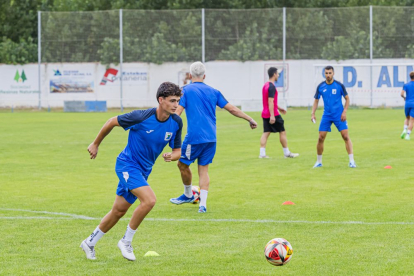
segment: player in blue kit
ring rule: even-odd
[[[407,83],[403,86],[403,90],[401,92],[401,97],[403,97],[405,101],[405,114],[406,118],[404,122],[404,129],[401,135],[401,138],[406,140],[410,140],[410,135],[413,128],[414,122],[414,71],[409,73],[411,81]]]
[[[177,110],[176,114],[180,115],[185,108],[188,124],[187,134],[182,145],[181,159],[178,162],[182,180],[184,185],[184,194],[176,198],[171,198],[170,202],[176,204],[190,203],[194,201],[194,197],[192,191],[192,174],[189,167],[197,158],[198,162],[198,168],[200,191],[200,196],[199,213],[205,213],[207,209],[207,197],[210,181],[208,173],[208,166],[213,160],[216,150],[216,106],[223,108],[236,117],[242,118],[249,122],[251,129],[257,128],[257,123],[249,116],[236,107],[230,104],[219,91],[209,86],[204,83],[205,75],[205,67],[203,63],[199,62],[195,62],[190,67],[190,74],[193,82],[183,88],[183,95],[180,101],[180,105]]]
[[[175,114],[181,95],[181,89],[173,83],[165,82],[159,86],[156,96],[159,104],[157,108],[153,108],[146,110],[136,110],[110,119],[106,122],[93,142],[88,147],[91,159],[96,159],[98,148],[102,141],[111,131],[116,126],[120,126],[129,132],[127,145],[117,158],[115,170],[119,180],[115,201],[111,210],[102,220],[92,234],[81,243],[81,247],[84,251],[88,259],[96,260],[94,247],[100,238],[106,233],[123,217],[138,197],[140,203],[134,211],[124,236],[117,244],[124,258],[132,261],[136,259],[131,245],[133,237],[138,227],[156,203],[156,196],[147,181],[155,161],[167,144],[172,148],[172,152],[162,154],[165,162],[179,160],[181,152],[181,143],[182,121],[180,117]]]
[[[319,137],[317,145],[317,161],[313,168],[322,167],[322,156],[324,148],[324,141],[328,132],[330,132],[332,123],[333,123],[341,134],[346,146],[349,157],[349,168],[356,168],[356,166],[353,155],[353,148],[351,140],[348,133],[348,127],[346,119],[346,114],[350,101],[346,90],[343,84],[333,79],[334,73],[334,68],[331,66],[327,66],[324,70],[326,80],[318,85],[314,98],[315,98],[312,110],[311,119],[314,123],[316,119],[315,114],[317,109],[320,97],[322,96],[324,103],[324,110],[319,129]],[[342,104],[342,97],[346,99],[345,108]]]

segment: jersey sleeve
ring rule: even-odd
[[[402,90],[406,92],[407,92],[407,84],[404,84],[404,85]]]
[[[316,94],[315,92],[314,98],[319,100],[321,96],[320,91],[319,93],[319,89],[321,85],[322,84],[319,84],[316,89]]]
[[[343,97],[347,96],[348,94],[344,85],[341,83],[340,86],[341,84],[342,91],[343,92],[341,92]]]
[[[222,95],[220,91],[217,91],[217,106],[221,107],[219,108],[224,108],[224,107],[228,102],[223,95]]]
[[[142,122],[149,118],[149,117],[155,113],[155,107],[154,109],[142,110],[135,110],[129,113],[124,114],[117,117],[119,125],[125,129],[126,130],[127,130],[133,127],[133,126]]]
[[[178,128],[176,132],[173,135],[169,143],[169,145],[172,149],[181,148],[181,140],[182,128],[183,126],[182,119],[177,115],[172,118],[177,122],[178,126]]]
[[[183,107],[184,108],[186,108],[186,99],[185,86],[182,91],[183,95],[181,97],[179,101],[179,105]]]
[[[268,98],[274,98],[276,94],[276,89],[275,85],[271,84],[270,86],[269,84],[268,93]]]

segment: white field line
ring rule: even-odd
[[[262,220],[242,219],[202,219],[158,218],[145,218],[146,221],[154,221],[177,222],[204,222],[243,223],[273,223],[282,224],[280,223],[289,224],[327,224],[350,225],[414,225],[414,222],[375,222],[353,221],[317,221],[295,220],[278,220],[266,219]],[[95,218],[86,216],[67,213],[56,212],[42,211],[38,211],[19,209],[0,208],[0,210],[7,211],[33,213],[45,214],[52,215],[58,215],[61,217],[51,216],[10,216],[6,217],[0,216],[0,220],[5,219],[13,220],[17,220],[21,219],[24,220],[28,219],[63,220],[77,219],[86,220],[101,220],[101,218]],[[129,220],[129,218],[124,218],[121,220]]]

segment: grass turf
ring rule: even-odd
[[[297,159],[284,159],[277,134],[271,134],[266,150],[271,159],[258,159],[261,128],[251,131],[247,123],[223,111],[218,111],[218,144],[216,157],[210,168],[211,183],[206,214],[197,214],[197,205],[189,204],[178,206],[170,204],[168,200],[182,193],[181,179],[175,164],[157,160],[149,181],[159,201],[138,230],[133,242],[137,262],[129,262],[122,258],[116,243],[123,235],[132,211],[96,244],[97,261],[88,261],[79,245],[95,228],[101,218],[111,209],[118,180],[113,170],[116,157],[126,144],[128,134],[120,128],[115,129],[103,142],[96,160],[90,160],[86,149],[106,120],[118,113],[87,114],[30,112],[7,114],[1,114],[0,139],[0,249],[0,275],[108,275],[133,273],[144,275],[263,275],[277,274],[300,275],[407,275],[413,272],[411,261],[414,256],[411,246],[414,231],[412,157],[414,142],[399,139],[404,117],[402,110],[349,110],[348,121],[358,169],[349,169],[344,143],[335,128],[327,136],[322,168],[312,169],[316,156],[318,125],[310,123],[310,112],[306,110],[291,110],[284,116],[290,150],[301,154]],[[263,254],[264,246],[269,240],[280,236],[291,242],[294,250],[292,261],[286,266],[274,267],[266,262]],[[50,212],[81,215],[93,218],[89,220]],[[148,251],[157,251],[160,257],[142,257]],[[196,165],[192,165],[194,179],[193,184],[197,185]],[[260,113],[250,113],[255,118],[261,126]],[[293,201],[296,205],[282,206],[283,201]],[[320,109],[317,115],[318,120],[323,113]],[[383,169],[390,164],[394,169]]]

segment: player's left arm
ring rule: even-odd
[[[224,107],[224,109],[228,111],[231,114],[236,117],[244,119],[249,122],[251,128],[254,129],[257,127],[257,124],[254,119],[249,116],[242,111],[238,108],[229,103],[227,103]]]
[[[346,113],[350,103],[350,100],[348,95],[344,96],[344,97],[346,101],[345,102],[344,109],[341,116],[341,121],[346,121]]]
[[[405,85],[404,84],[403,90],[401,92],[401,96],[404,100],[405,102],[406,98],[405,93],[404,87],[405,89]]]
[[[164,153],[163,156],[165,162],[169,162],[179,160],[181,156],[181,148],[176,148],[172,149],[172,152]]]

